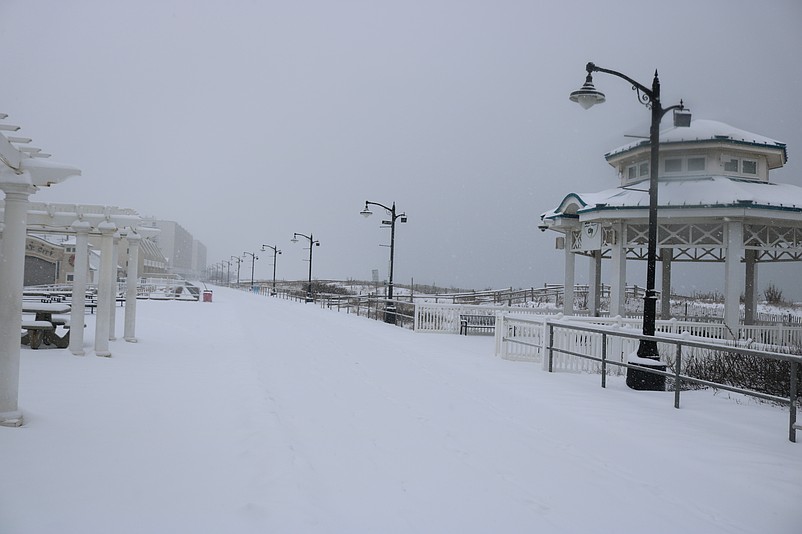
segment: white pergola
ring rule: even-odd
[[[689,127],[677,126],[661,132],[658,196],[658,257],[662,266],[662,296],[670,295],[672,262],[718,262],[724,264],[725,300],[725,323],[733,333],[737,330],[740,318],[739,301],[745,295],[745,323],[752,323],[756,306],[758,265],[767,262],[802,262],[802,187],[769,182],[769,170],[783,166],[787,160],[786,144],[715,121],[694,120]],[[623,315],[627,260],[645,260],[648,240],[648,140],[629,144],[605,155],[608,162],[619,171],[622,184],[618,187],[595,193],[569,193],[556,208],[541,215],[541,229],[561,232],[565,253],[565,285],[564,314],[573,315],[573,294],[576,255],[590,257],[590,307],[593,314],[598,314],[602,259],[611,261],[611,291],[610,316]],[[661,313],[664,319],[669,317],[669,298],[662,298]]]
[[[139,243],[141,237],[159,232],[152,228],[145,228],[141,217],[132,210],[101,206],[31,203],[29,197],[40,188],[57,184],[72,176],[80,175],[80,170],[73,166],[44,161],[50,154],[43,154],[40,149],[26,147],[31,139],[6,136],[3,131],[17,131],[19,127],[0,123],[0,187],[5,196],[0,205],[0,296],[2,303],[0,307],[0,426],[21,426],[24,419],[18,405],[20,343],[26,236],[28,231],[43,233],[76,234],[76,255],[71,316],[70,351],[76,355],[84,355],[84,333],[84,321],[89,245],[89,235],[101,235],[101,265],[99,279],[94,351],[97,356],[111,356],[109,341],[115,339],[114,324],[116,293],[114,286],[116,275],[116,245],[124,238],[129,249],[129,262],[124,336],[126,341],[135,342],[136,287]],[[0,121],[8,116],[0,113]]]

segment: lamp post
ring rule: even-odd
[[[643,334],[647,336],[654,336],[655,332],[657,294],[655,290],[656,269],[658,186],[659,144],[659,129],[662,118],[669,110],[685,110],[683,103],[665,108],[661,106],[659,77],[656,70],[650,89],[619,72],[599,67],[590,61],[586,66],[587,74],[584,86],[570,94],[570,100],[579,103],[584,109],[588,109],[594,105],[605,101],[605,95],[594,88],[592,77],[592,72],[602,72],[621,78],[630,83],[637,92],[639,102],[651,110],[650,141],[650,164],[649,197],[647,264],[646,292],[644,297]],[[665,377],[634,369],[628,367],[627,376],[627,385],[633,389],[650,390],[665,390]],[[656,340],[641,340],[636,355],[644,360],[637,361],[637,365],[665,370],[665,366],[659,363],[659,356]],[[647,362],[652,359],[655,363]]]
[[[312,293],[312,270],[313,246],[319,246],[320,242],[313,239],[313,234],[307,235],[299,233],[294,233],[293,237],[290,242],[297,243],[298,241],[298,236],[301,236],[309,241],[309,257],[308,282],[307,291],[306,302],[313,302]]]
[[[382,224],[389,225],[391,230],[390,253],[388,289],[388,300],[393,301],[393,290],[394,286],[393,282],[394,260],[395,225],[398,218],[404,224],[407,220],[405,213],[397,214],[395,203],[390,207],[384,205],[376,202],[366,201],[364,210],[359,213],[368,218],[372,213],[369,208],[370,205],[378,206],[386,210],[391,219],[383,220]],[[394,303],[389,303],[385,313],[385,322],[392,324],[396,324],[396,308]]]
[[[276,271],[277,255],[282,253],[282,251],[277,249],[277,246],[263,245],[262,246],[262,251],[266,251],[266,248],[272,249],[274,258],[273,261],[273,276],[271,296],[276,296]]]
[[[226,286],[230,285],[230,270],[231,262],[226,260],[222,260],[222,263],[227,265],[226,270],[225,284]]]
[[[251,280],[251,292],[255,291],[254,290],[254,273],[255,261],[259,259],[253,252],[246,252],[248,251],[242,253],[245,255],[250,255],[252,259]]]
[[[240,282],[240,265],[242,261],[242,258],[235,256],[231,256],[230,260],[233,260],[237,262],[237,287],[239,286]]]

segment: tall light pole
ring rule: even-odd
[[[263,245],[262,246],[262,251],[265,251],[267,247],[272,250],[274,258],[273,261],[273,275],[272,288],[271,295],[276,296],[276,271],[277,255],[282,253],[282,251],[277,249],[277,246]]]
[[[297,244],[299,235],[309,241],[309,260],[308,280],[306,302],[311,302],[314,300],[312,296],[312,270],[313,246],[319,246],[320,242],[313,239],[313,234],[307,235],[300,233],[294,233],[292,240],[290,241]]]
[[[225,284],[226,286],[230,285],[230,270],[231,262],[226,260],[222,260],[222,263],[227,265],[226,272]]]
[[[243,259],[237,256],[231,256],[230,260],[235,260],[237,263],[237,287],[239,287],[240,281],[240,265]]]
[[[254,273],[255,261],[259,259],[253,252],[246,252],[248,251],[242,253],[245,255],[250,255],[252,259],[251,280],[251,292],[255,291],[254,290]]]
[[[587,76],[583,86],[570,94],[570,100],[579,103],[584,109],[588,109],[594,105],[605,101],[605,95],[594,88],[592,77],[592,72],[602,72],[621,78],[630,83],[637,92],[639,102],[651,110],[650,141],[650,171],[646,294],[644,298],[643,335],[654,336],[655,332],[657,294],[655,290],[656,268],[658,187],[659,145],[659,129],[662,118],[669,110],[685,110],[682,100],[679,105],[663,108],[660,99],[660,83],[656,70],[650,89],[619,72],[599,67],[590,61],[586,66]],[[628,367],[627,376],[627,385],[633,389],[650,390],[665,390],[665,377],[634,369]],[[665,370],[665,366],[659,363],[659,355],[656,340],[641,340],[637,352],[638,357],[648,360],[655,360],[654,364],[641,360],[638,365]]]
[[[393,301],[393,290],[394,286],[393,282],[394,260],[395,225],[398,218],[404,224],[407,220],[405,213],[397,214],[395,202],[389,207],[379,203],[370,201],[366,201],[364,210],[359,213],[368,218],[372,213],[369,208],[370,205],[378,206],[386,210],[391,219],[383,220],[381,224],[389,225],[391,230],[390,254],[388,289],[388,300]],[[386,309],[385,316],[385,322],[395,324],[396,322],[396,308],[394,303],[389,303]]]

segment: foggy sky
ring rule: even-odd
[[[0,41],[3,54],[0,111],[56,161],[79,166],[84,174],[33,196],[33,201],[99,204],[133,208],[143,215],[177,221],[208,247],[209,264],[268,245],[279,245],[278,278],[306,278],[305,243],[290,244],[293,232],[311,234],[322,243],[314,252],[314,278],[370,278],[372,268],[387,276],[389,231],[380,227],[381,212],[366,220],[358,214],[366,200],[397,205],[410,221],[397,229],[395,281],[462,287],[527,287],[562,281],[563,255],[554,249],[554,232],[538,232],[539,214],[557,205],[567,193],[598,191],[619,185],[615,172],[602,155],[648,132],[649,115],[625,81],[598,73],[593,79],[608,101],[586,112],[567,98],[583,82],[587,61],[623,72],[647,86],[658,68],[665,106],[683,99],[696,118],[715,119],[789,144],[787,167],[772,173],[772,181],[801,185],[802,108],[799,104],[802,6],[798,0],[634,2],[470,0],[382,1],[121,1],[1,0]],[[687,293],[722,279],[722,264],[698,278],[675,265],[675,288]],[[799,263],[781,268],[760,268],[761,288],[770,280],[786,284],[802,273]],[[261,253],[256,278],[270,278],[272,254]],[[642,283],[646,266],[639,262],[628,267],[628,282]],[[584,260],[577,262],[578,280],[588,277]]]

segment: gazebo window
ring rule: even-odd
[[[643,177],[649,175],[649,163],[647,162],[643,162],[639,164],[639,176]]]
[[[744,174],[748,174],[757,175],[757,162],[753,160],[743,160],[742,165],[742,171]]]
[[[682,158],[673,158],[664,160],[664,171],[668,173],[681,172],[682,170]]]
[[[706,157],[689,157],[687,161],[688,170],[689,172],[698,171],[704,171],[706,167]]]
[[[730,172],[748,175],[758,175],[758,163],[756,160],[748,159],[731,158],[723,163],[725,173],[726,172]]]
[[[739,170],[739,160],[734,158],[724,162],[724,171],[727,172],[736,172],[736,174]]]

